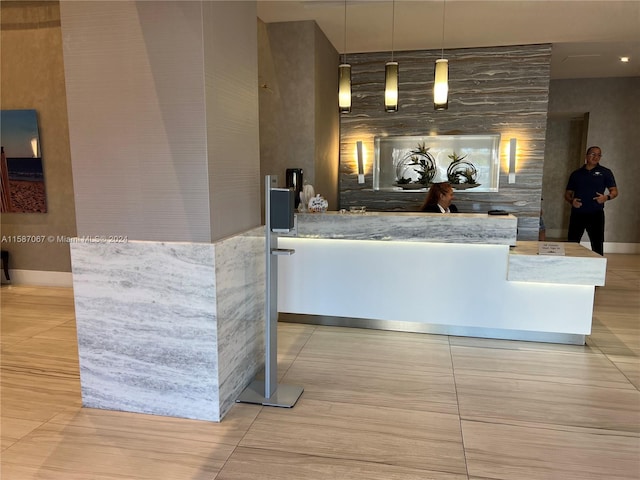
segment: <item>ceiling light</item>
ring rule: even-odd
[[[620,56],[620,61],[624,63],[628,63],[630,61],[630,57],[626,56],[622,56],[621,58]]]

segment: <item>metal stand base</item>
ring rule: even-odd
[[[278,384],[275,392],[268,398],[264,397],[265,389],[265,385],[264,380],[254,380],[241,394],[236,401],[238,403],[244,403],[259,404],[265,406],[269,406],[290,408],[294,406],[303,391],[303,387],[291,385]]]

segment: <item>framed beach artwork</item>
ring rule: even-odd
[[[2,200],[1,213],[46,213],[46,197],[43,167],[36,110],[1,110],[0,115],[1,166],[1,196]]]
[[[398,136],[375,137],[374,182],[374,190],[395,191],[401,192],[428,189],[431,184],[439,182],[449,182],[455,190],[465,190],[466,193],[499,191],[499,154],[500,134],[495,134],[481,135]]]

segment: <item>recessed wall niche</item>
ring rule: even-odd
[[[464,190],[469,193],[490,192],[497,192],[499,184],[499,156],[500,134],[490,135],[456,135],[375,137],[374,142],[373,189],[379,191],[405,192],[409,190],[426,190],[432,183],[449,182],[456,191]]]

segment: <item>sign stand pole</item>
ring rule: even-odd
[[[280,208],[282,205],[272,205],[272,196],[274,192],[289,190],[276,188],[277,182],[277,176],[269,175],[265,178],[265,204],[266,288],[265,307],[266,313],[265,344],[265,370],[264,379],[254,380],[240,395],[236,402],[289,408],[294,406],[303,391],[303,387],[277,383],[277,321],[278,317],[277,300],[278,256],[292,255],[294,250],[278,248],[278,232],[287,233],[290,229],[280,228],[272,228],[272,208]],[[280,217],[283,212],[273,212]],[[287,207],[292,209],[293,205]]]

